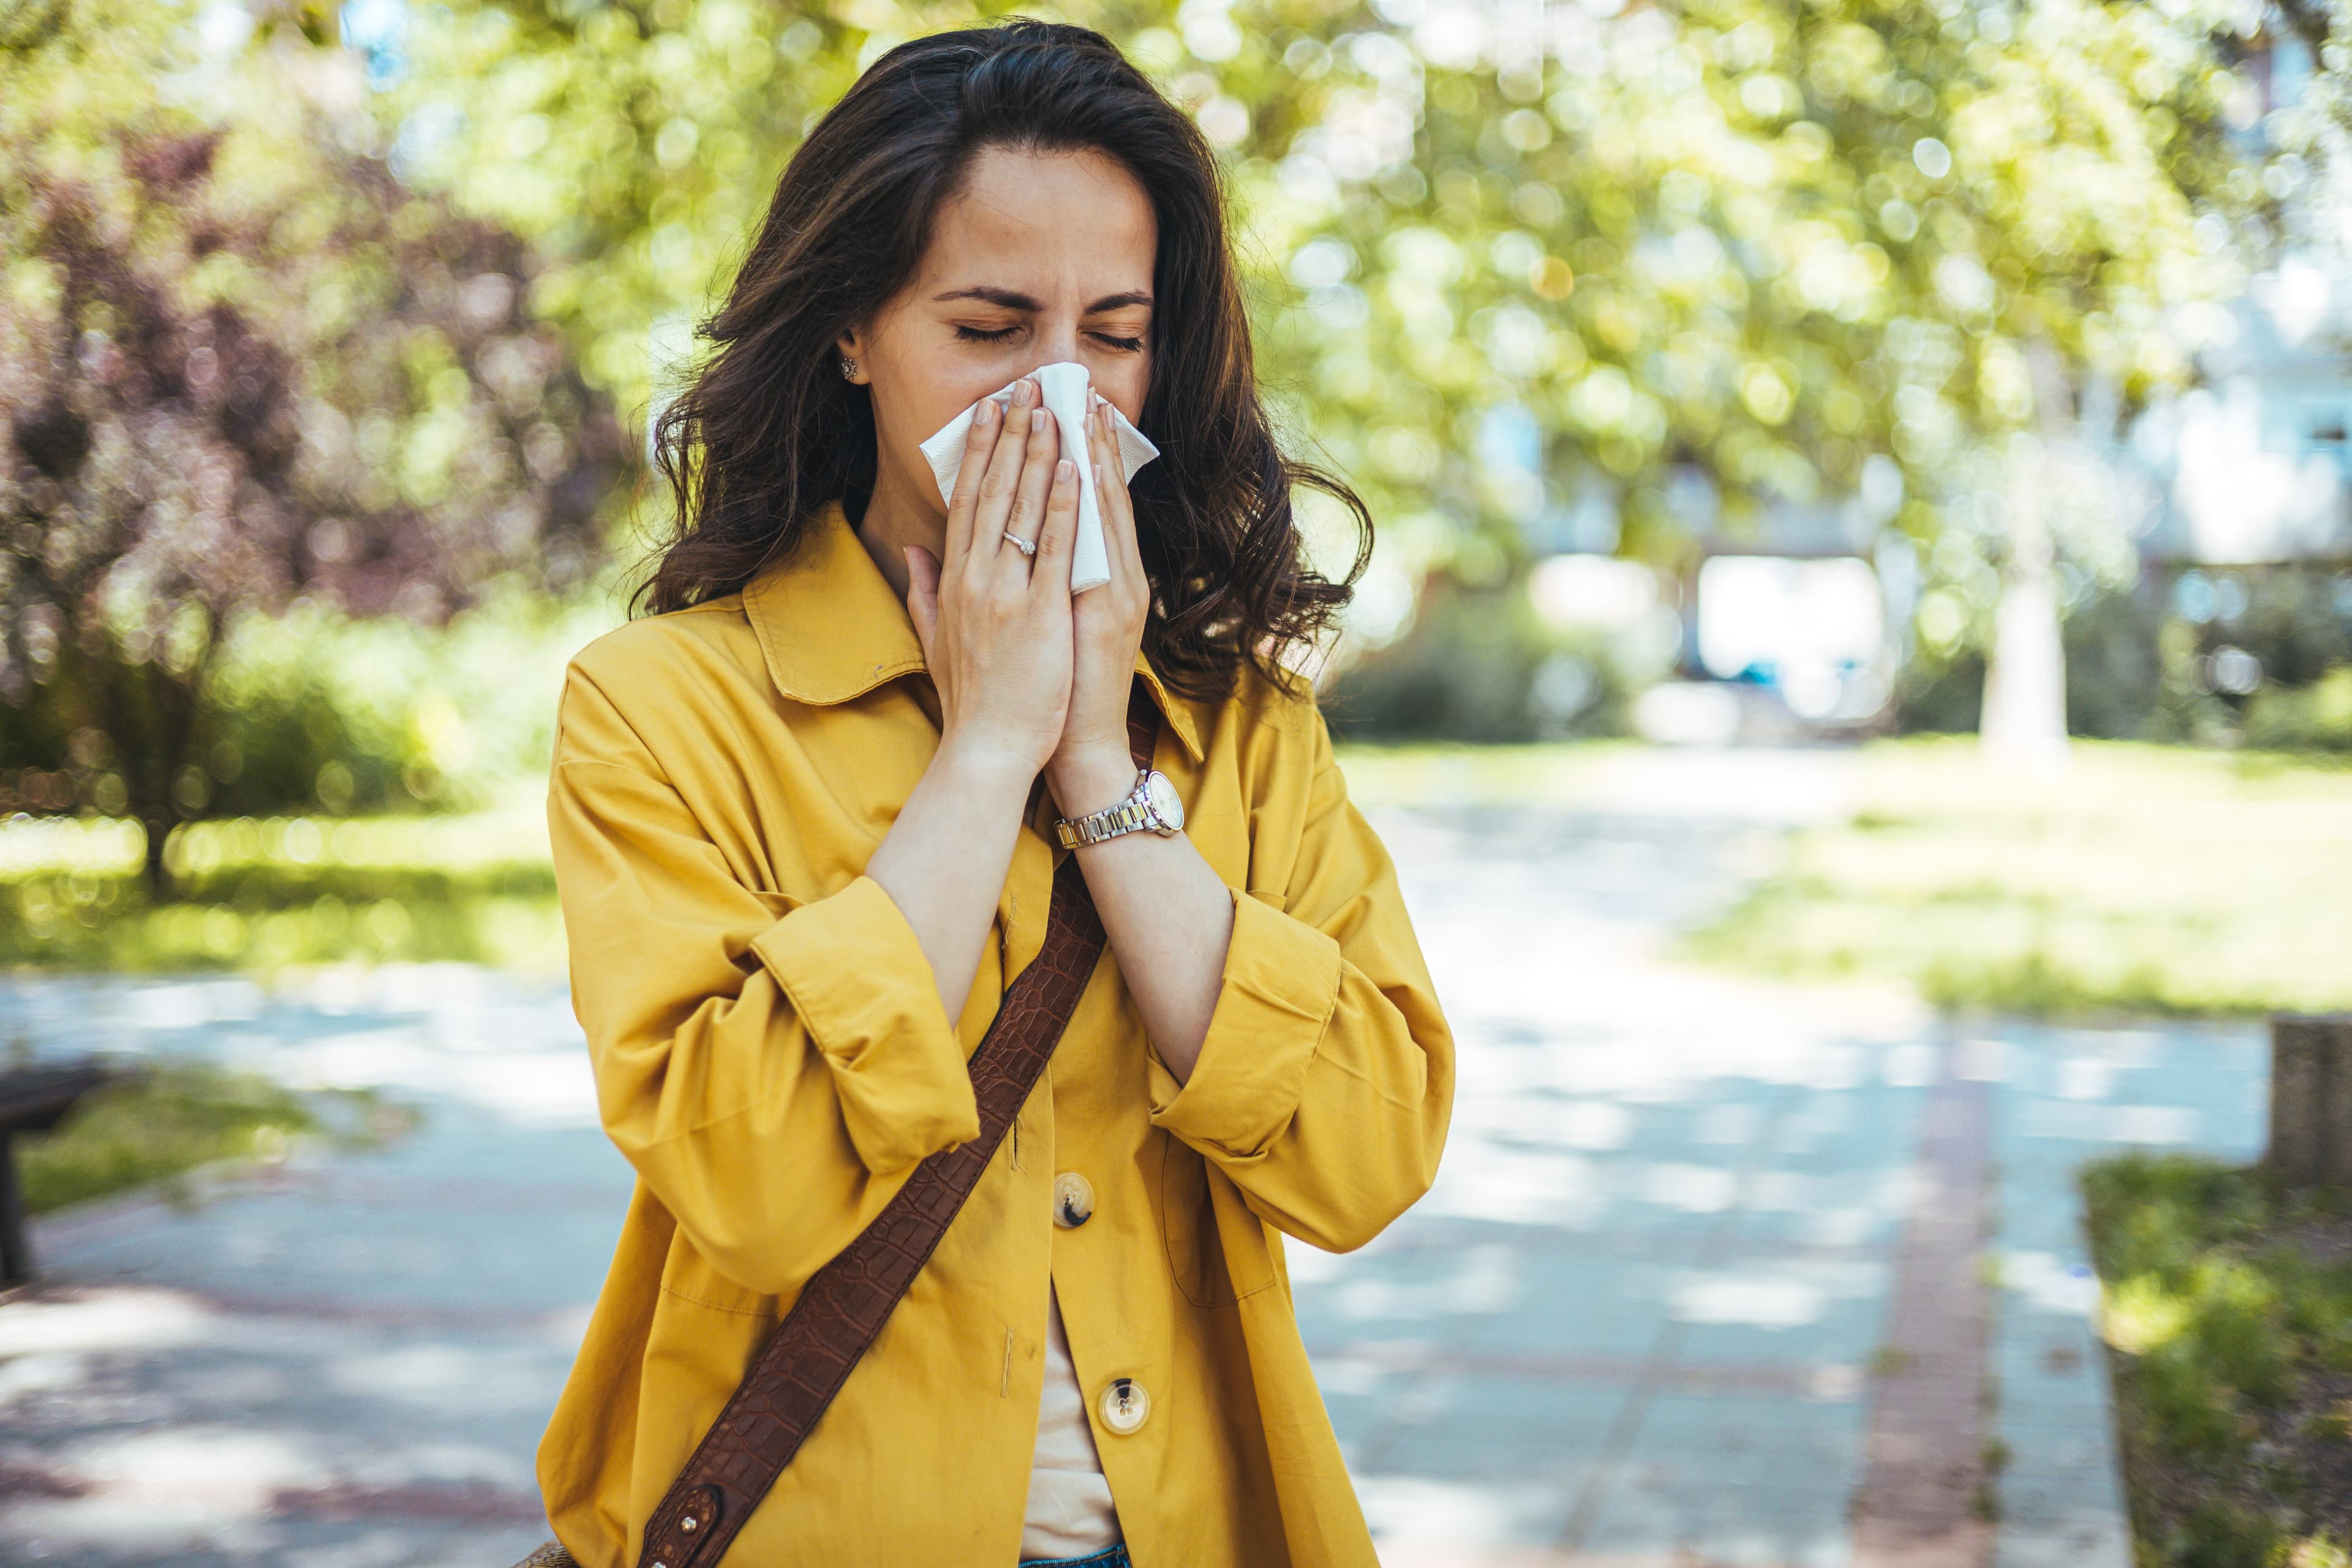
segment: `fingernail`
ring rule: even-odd
[[[983,399],[975,415],[975,423],[984,426],[993,422],[999,416],[999,408],[993,399]]]
[[[1015,384],[1013,396],[1014,404],[1019,406],[1026,407],[1031,400],[1033,388],[1031,383],[1024,378]]]
[[[1069,458],[1061,458],[1057,464],[1054,481],[1058,485],[1067,485],[1075,479],[1075,465]]]

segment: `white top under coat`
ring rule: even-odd
[[[1038,1437],[1034,1452],[1020,1555],[1024,1561],[1084,1557],[1101,1552],[1123,1539],[1115,1506],[1102,1467],[1055,1297],[1049,1284],[1049,1306]]]
[[[1043,366],[1031,373],[1043,392],[1043,406],[1055,416],[1061,438],[1061,453],[1076,462],[1079,489],[1079,511],[1072,561],[1072,593],[1081,592],[1109,581],[1108,563],[1090,461],[1087,458],[1086,419],[1091,379],[1086,367],[1073,361]],[[979,406],[977,403],[920,445],[944,500],[950,500],[965,451],[971,423]],[[1160,455],[1157,447],[1113,405],[1109,405],[1125,479]],[[1018,378],[984,399],[1008,407]]]

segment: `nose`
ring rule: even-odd
[[[1078,361],[1081,345],[1076,316],[1056,312],[1040,321],[1040,331],[1037,342],[1041,364]]]

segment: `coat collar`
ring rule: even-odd
[[[865,549],[837,502],[827,503],[798,546],[783,560],[762,570],[742,592],[743,605],[772,679],[782,694],[796,701],[824,707],[848,701],[892,679],[926,669],[921,648],[906,608]],[[1192,762],[1204,757],[1189,707],[1171,696],[1145,656],[1139,651],[1135,669]]]

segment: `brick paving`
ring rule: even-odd
[[[2259,1059],[2237,1029],[1954,1031],[1898,994],[1770,986],[1677,966],[1672,934],[1731,898],[1784,826],[1839,810],[1841,761],[1832,753],[1722,756],[1628,754],[1582,794],[1533,808],[1445,798],[1446,779],[1377,806],[1463,1049],[1455,1129],[1437,1188],[1371,1246],[1344,1258],[1290,1248],[1299,1313],[1334,1421],[1390,1568],[1916,1563],[2128,1568],[2070,1171],[2084,1155],[2122,1142],[2241,1148],[2258,1112]],[[59,1216],[35,1230],[52,1283],[0,1306],[0,1563],[382,1568],[509,1562],[537,1539],[530,1458],[616,1235],[628,1173],[604,1140],[562,987],[437,965],[325,974],[270,994],[243,981],[0,981],[0,1036],[229,1059],[304,1084],[369,1086],[424,1108],[421,1130],[389,1151],[248,1173],[184,1209],[145,1200]],[[1985,1436],[2009,1446],[1996,1527],[1973,1513]],[[1979,1231],[1990,1207],[2000,1287],[1989,1290]]]
[[[1865,1470],[1854,1503],[1854,1554],[1858,1568],[1976,1568],[1988,1555],[1992,1494],[1984,1442],[1989,1292],[1982,1276],[1990,1097],[1983,1081],[1966,1076],[1966,1053],[1948,1041],[1920,1126],[1916,1180],[1900,1247],[1885,1342],[1874,1369],[1872,1415],[1864,1450]]]

